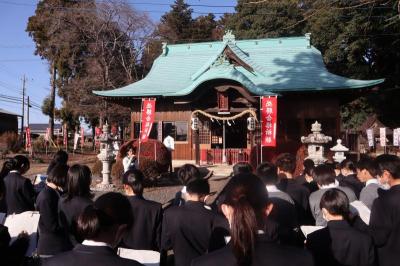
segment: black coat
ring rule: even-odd
[[[314,257],[317,266],[366,266],[375,265],[375,259],[373,243],[369,235],[353,228],[345,221],[329,221],[326,227],[310,234],[307,237],[306,247],[310,250]]]
[[[204,204],[200,202],[187,201],[183,206],[170,208],[165,211],[163,219],[161,248],[163,252],[171,249],[174,251],[175,263],[176,266],[185,266],[190,265],[191,261],[195,258],[205,254],[210,251],[223,247],[225,244],[224,236],[228,235],[228,224],[225,218],[205,208]]]
[[[7,175],[4,179],[6,198],[7,214],[14,214],[12,213],[18,214],[27,211],[34,211],[34,191],[33,186],[30,180],[22,176],[19,173],[13,172]]]
[[[66,197],[62,197],[59,201],[58,209],[59,213],[59,218],[61,226],[67,231],[70,236],[70,240],[73,245],[75,245],[84,241],[77,235],[76,230],[76,223],[78,218],[80,214],[82,214],[85,208],[93,204],[93,202],[91,199],[82,197],[75,197],[68,201]]]
[[[374,202],[372,206],[369,226],[374,242],[378,249],[378,258],[380,266],[390,266],[399,265],[400,259],[400,185],[395,185],[389,191],[378,190],[379,197]]]
[[[129,231],[125,234],[123,238],[123,242],[122,246],[132,249],[143,250],[152,250],[159,251],[160,249],[161,228],[162,224],[162,205],[159,203],[147,200],[142,197],[138,196],[132,196],[128,198],[132,207],[134,218],[133,223]]]
[[[53,255],[72,249],[72,246],[70,242],[66,233],[66,230],[62,228],[59,222],[58,215],[58,202],[60,198],[58,191],[46,185],[44,189],[40,193],[37,198],[36,205],[38,212],[39,210],[40,215],[38,229],[39,227],[38,254],[43,255]]]
[[[49,259],[44,260],[42,264],[45,266],[110,266],[136,266],[143,265],[136,261],[132,260],[125,259],[118,256],[114,250],[109,247],[101,246],[89,246],[78,244],[74,249],[68,252],[62,253],[53,257]]]
[[[336,177],[337,181],[339,182],[339,186],[346,187],[352,189],[358,199],[360,195],[361,190],[363,189],[364,185],[361,181],[359,181],[356,174],[352,174],[347,176],[340,175]]]
[[[302,249],[280,245],[269,241],[265,235],[259,235],[257,239],[254,252],[251,266],[262,266],[266,265],[281,266],[293,265],[300,266],[312,266],[314,265],[312,257],[308,252]],[[223,248],[198,258],[192,261],[192,266],[237,266],[237,262],[230,244]]]

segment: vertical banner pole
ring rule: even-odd
[[[262,98],[263,98],[261,95],[260,100],[260,120],[261,124],[260,129],[260,165],[263,161],[263,154],[262,135],[263,135],[262,132],[263,128],[262,115]]]
[[[137,164],[139,168],[140,162],[140,154],[141,142],[142,126],[142,117],[143,107],[143,103],[144,99],[142,97],[141,104],[140,117],[140,121],[139,125],[140,125],[139,131],[139,135],[138,140],[139,141],[138,146]]]

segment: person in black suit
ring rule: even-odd
[[[69,234],[71,243],[74,245],[83,240],[77,235],[76,230],[76,222],[78,217],[84,210],[88,206],[93,204],[92,200],[93,196],[90,190],[90,186],[92,181],[90,169],[84,165],[75,164],[69,168],[68,175],[68,190],[66,194],[59,201],[58,209],[59,213],[59,218],[61,225]]]
[[[381,179],[386,180],[390,186],[389,190],[378,189],[379,196],[373,203],[371,211],[370,224],[370,231],[378,251],[379,266],[391,266],[398,265],[400,258],[400,158],[394,155],[386,155],[383,157],[379,158],[378,163]]]
[[[144,199],[143,194],[143,175],[139,170],[130,170],[123,175],[123,183],[126,196],[127,195],[131,205],[134,217],[132,226],[126,233],[123,238],[122,246],[127,248],[139,250],[152,250],[159,251],[160,249],[161,228],[162,222],[162,205],[156,202]]]
[[[305,187],[301,185],[295,180],[293,176],[296,166],[296,158],[292,155],[288,153],[283,153],[278,156],[276,161],[276,165],[278,170],[278,176],[280,177],[280,181],[276,188],[287,193],[293,200],[295,204],[297,212],[298,219],[300,224],[308,224],[312,217],[310,217],[311,213],[309,210],[309,203],[308,201],[310,194],[309,190]]]
[[[226,219],[221,215],[219,215],[206,208],[204,203],[205,197],[210,193],[210,188],[207,180],[201,179],[196,179],[187,184],[186,204],[182,206],[175,206],[168,209],[164,213],[162,229],[161,250],[164,253],[172,249],[174,253],[175,266],[184,266],[189,265],[193,259],[213,250],[217,249],[225,245],[224,235],[226,235],[228,227]]]
[[[5,189],[4,178],[8,175],[11,170],[11,169],[13,166],[12,160],[6,160],[3,164],[3,166],[0,172],[0,213],[7,213],[6,198],[5,193]]]
[[[31,181],[23,176],[30,168],[30,163],[27,157],[20,155],[16,155],[10,162],[11,164],[10,171],[4,179],[5,191],[5,197],[7,210],[7,214],[18,214],[27,211],[34,211],[34,190]]]
[[[200,179],[201,177],[199,169],[194,165],[192,164],[184,164],[184,165],[180,167],[177,173],[177,176],[183,186],[182,190],[177,192],[174,199],[172,203],[173,206],[181,206],[185,204],[185,201],[186,187],[188,183],[196,179]]]
[[[17,237],[17,239],[10,244],[11,240],[11,237],[6,226],[0,224],[0,257],[1,265],[20,265],[24,261],[25,255],[29,245],[29,235],[22,233]]]
[[[308,189],[310,193],[312,193],[317,190],[318,190],[318,186],[314,179],[313,178],[313,174],[315,167],[315,166],[314,162],[310,159],[306,159],[303,163],[303,173],[299,176],[294,179],[300,184],[304,186]]]
[[[192,261],[192,266],[251,266],[266,265],[283,266],[285,265],[310,266],[314,265],[311,254],[302,249],[280,245],[270,241],[265,232],[267,230],[266,225],[267,218],[273,207],[269,201],[268,193],[264,186],[263,182],[257,177],[251,174],[241,174],[233,177],[227,185],[221,207],[224,214],[229,221],[231,229],[231,238],[227,246],[214,252],[207,254]]]
[[[37,197],[36,204],[36,208],[40,215],[38,228],[39,230],[39,238],[37,250],[39,255],[44,256],[50,256],[72,249],[72,245],[69,241],[68,236],[65,229],[62,228],[59,222],[58,215],[58,203],[60,198],[60,194],[66,182],[68,170],[68,166],[64,165],[57,165],[52,168],[46,180],[46,185]]]
[[[73,250],[59,254],[43,261],[43,266],[90,266],[88,265],[105,266],[117,265],[124,266],[134,266],[143,265],[134,260],[130,260],[119,257],[113,248],[120,242],[122,236],[131,224],[133,218],[130,204],[126,197],[119,193],[110,192],[102,195],[95,201],[94,206],[88,206],[80,216],[77,221],[77,230],[84,240],[82,244],[78,244]]]
[[[324,217],[328,222],[326,227],[309,234],[306,241],[306,246],[313,254],[317,266],[339,266],[343,265],[350,266],[370,266],[375,265],[375,258],[373,242],[370,236],[352,227],[349,222],[350,218],[349,200],[344,192],[339,189],[334,188],[326,191],[323,195],[320,202],[320,206],[323,213]]]
[[[353,190],[353,191],[358,199],[360,195],[362,188],[363,190],[364,185],[357,177],[357,173],[355,164],[349,159],[346,159],[340,163],[341,175],[337,176],[336,178],[339,183],[339,186],[346,187],[348,187]]]

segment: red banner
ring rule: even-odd
[[[84,130],[82,126],[81,128],[81,148],[83,148],[84,144]]]
[[[141,142],[145,142],[148,140],[154,120],[155,116],[155,106],[156,100],[154,99],[142,99],[141,121],[141,129],[140,140]]]
[[[261,145],[268,147],[276,147],[276,142],[277,120],[277,97],[262,97],[261,102],[261,119],[262,123],[261,128],[262,132],[261,133],[262,140]]]
[[[31,149],[31,132],[29,127],[26,127],[26,149],[27,151],[30,147]]]

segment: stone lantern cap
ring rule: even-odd
[[[333,146],[335,147],[330,148],[331,151],[338,152],[345,152],[349,151],[349,149],[341,144],[342,142],[342,140],[341,139],[337,139],[337,145]]]
[[[332,139],[330,136],[325,136],[322,132],[321,134],[322,129],[321,124],[316,121],[313,125],[312,123],[311,130],[313,132],[306,137],[301,137],[301,142],[307,144],[325,144],[333,140]]]

